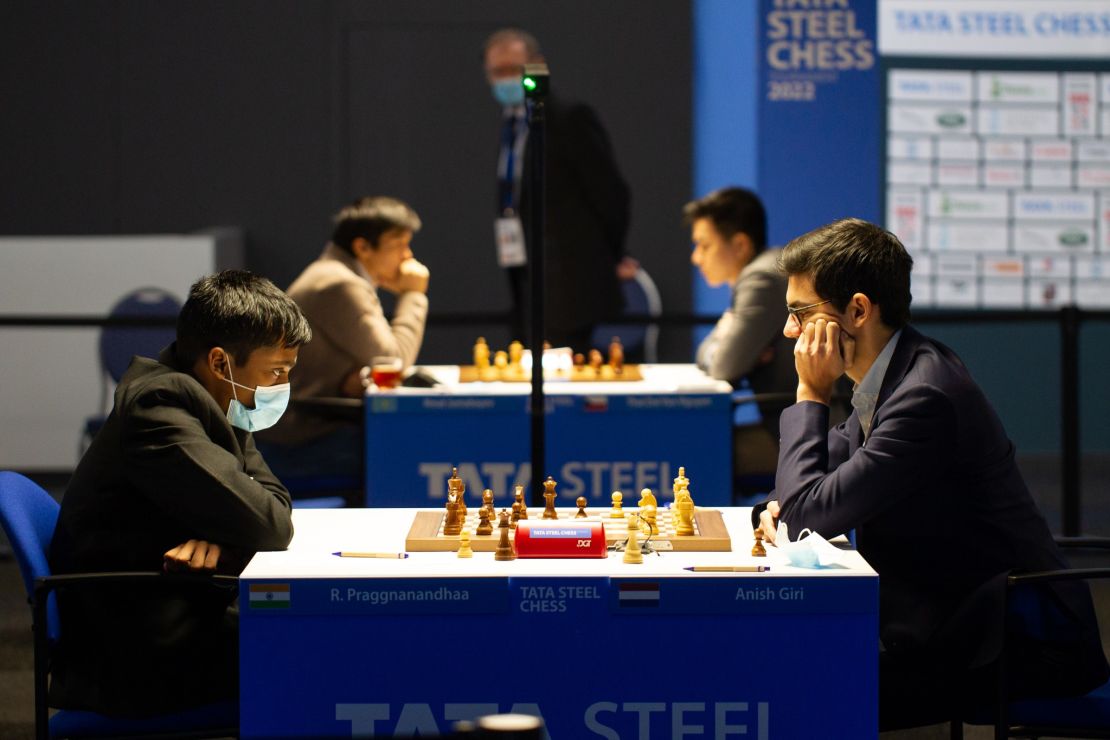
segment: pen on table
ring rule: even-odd
[[[331,554],[339,557],[362,558],[393,559],[407,559],[410,555],[405,552],[398,553],[394,552],[365,552],[339,551]]]
[[[685,567],[684,570],[695,572],[765,572],[770,570],[770,566],[760,565],[740,565],[738,566],[697,566]]]

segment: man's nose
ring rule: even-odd
[[[791,339],[797,339],[800,334],[798,323],[793,316],[788,315],[783,330],[784,336]]]
[[[700,249],[695,248],[692,252],[690,260],[693,265],[700,267],[701,265],[701,258]]]

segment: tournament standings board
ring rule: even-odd
[[[1070,33],[1083,37],[1083,20],[1093,11],[1110,9],[1106,3],[1067,4],[1021,3],[1002,5],[896,2],[885,26],[923,49],[913,56],[884,57],[883,80],[885,112],[885,221],[915,258],[912,288],[914,306],[943,308],[1052,309],[1071,303],[1090,310],[1110,308],[1110,43],[1105,44],[1100,58],[1053,58]],[[1051,47],[1039,53],[1028,44],[1039,36]]]

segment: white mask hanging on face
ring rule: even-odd
[[[290,398],[291,386],[287,383],[270,386],[259,386],[253,389],[237,383],[233,380],[230,356],[226,355],[229,378],[224,378],[225,381],[231,383],[234,397],[230,400],[227,412],[227,420],[234,426],[249,432],[254,432],[272,427],[280,419],[287,407]],[[237,399],[236,387],[254,391],[254,408],[247,408]]]

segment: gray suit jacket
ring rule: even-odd
[[[287,292],[299,306],[311,325],[314,338],[301,348],[291,382],[293,399],[340,396],[340,385],[351,372],[370,363],[373,357],[383,355],[400,357],[405,367],[413,365],[420,350],[428,309],[428,298],[424,293],[406,292],[398,296],[393,321],[387,320],[373,282],[354,257],[339,247],[329,244],[292,284]],[[290,409],[276,426],[261,435],[266,442],[295,445],[323,435],[341,423]]]
[[[782,331],[786,320],[786,276],[777,268],[781,249],[765,249],[742,270],[732,290],[732,304],[698,348],[696,358],[697,365],[711,376],[737,384],[746,377],[756,393],[789,392],[796,391],[797,379],[793,356],[794,340],[785,338]],[[785,405],[761,405],[765,425],[777,436],[779,411]]]

